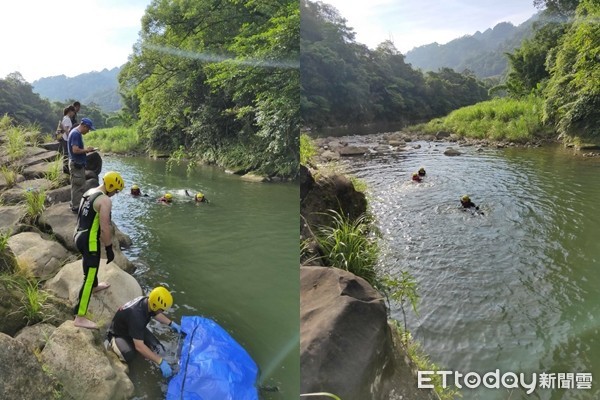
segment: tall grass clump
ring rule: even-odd
[[[12,122],[13,122],[12,118],[7,114],[4,114],[0,119],[0,131],[2,131],[6,130],[12,126]]]
[[[1,168],[0,166],[0,173],[3,177],[6,182],[7,187],[13,187],[16,183],[18,176],[18,172],[13,169],[6,166],[2,166]]]
[[[23,128],[19,127],[10,127],[6,132],[6,149],[10,160],[13,161],[17,160],[21,158],[25,155],[26,141],[25,132]]]
[[[300,163],[304,165],[308,164],[311,160],[317,153],[317,150],[311,138],[307,134],[303,133],[300,136]]]
[[[4,252],[7,249],[8,245],[8,241],[11,235],[11,231],[9,230],[0,230],[0,254]]]
[[[140,141],[136,126],[128,127],[118,126],[109,128],[95,130],[86,135],[86,145],[87,145],[99,148],[104,152],[124,153],[133,152],[140,150]]]
[[[32,222],[36,221],[43,212],[45,208],[45,201],[46,197],[45,192],[42,188],[42,190],[26,190],[25,195],[26,214],[29,220]]]
[[[51,309],[48,302],[50,296],[49,293],[39,288],[39,284],[36,279],[26,275],[25,273],[18,271],[14,273],[6,273],[0,274],[0,282],[4,288],[16,291],[21,299],[21,305],[18,311],[23,313],[26,319],[28,324],[34,324],[45,320],[51,316]]]
[[[61,186],[65,177],[63,173],[63,155],[57,155],[55,159],[49,165],[48,169],[45,174],[46,178],[47,179],[52,182],[52,187],[56,188]]]
[[[548,128],[542,123],[543,99],[537,96],[531,95],[523,99],[503,98],[497,98],[453,111],[447,117],[435,119],[426,124],[414,128],[429,133],[434,133],[443,130],[465,137],[479,139],[503,140],[523,143],[549,133]]]
[[[327,214],[331,217],[331,225],[321,226],[317,231],[315,237],[323,253],[323,259],[327,265],[346,270],[365,279],[373,286],[376,281],[376,273],[374,268],[378,255],[378,249],[376,238],[372,234],[367,216],[363,214],[354,220],[351,220],[347,217],[334,210],[329,210]]]

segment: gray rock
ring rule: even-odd
[[[62,385],[65,391],[75,399],[100,400],[109,399],[113,400],[128,399],[133,395],[134,387],[126,372],[127,368],[126,364],[118,362],[115,357],[111,357],[105,350],[95,344],[96,340],[92,331],[87,329],[75,327],[72,321],[67,321],[55,330],[41,353],[41,358],[52,374]]]
[[[458,156],[462,154],[457,150],[451,147],[448,147],[444,152],[443,154],[447,156]]]
[[[132,299],[143,294],[141,287],[134,277],[124,271],[114,262],[107,264],[102,258],[98,272],[98,280],[107,282],[111,284],[109,288],[93,295],[88,308],[89,318],[93,320],[100,326],[108,326],[116,310],[121,306]],[[44,288],[60,298],[67,299],[73,307],[76,304],[83,279],[82,266],[82,261],[78,260],[65,265],[55,276],[44,284]]]
[[[44,323],[40,323],[32,326],[27,326],[20,331],[14,338],[19,341],[25,345],[30,351],[41,351],[56,328],[56,327],[50,324]]]
[[[241,179],[245,181],[254,182],[266,182],[268,179],[264,176],[259,175],[254,173],[248,173],[246,174],[241,176]]]
[[[325,391],[333,393],[346,400],[382,399],[381,387],[377,384],[390,369],[393,349],[391,333],[387,324],[386,308],[382,296],[363,279],[343,270],[327,267],[301,267],[300,278],[300,316],[301,322],[300,343],[302,380],[300,389],[304,393]]]
[[[0,232],[10,231],[14,233],[19,230],[20,220],[25,217],[26,211],[24,207],[20,205],[14,205],[10,206],[4,206],[0,207]]]
[[[364,147],[352,146],[348,145],[350,146],[341,147],[337,149],[338,153],[343,157],[348,156],[359,156],[363,155],[368,152],[368,149]]]
[[[340,154],[336,152],[328,150],[326,150],[321,154],[321,158],[326,162],[334,160],[339,160],[340,158]]]
[[[38,233],[32,232],[22,232],[9,238],[8,245],[16,256],[20,266],[37,278],[41,280],[46,280],[54,276],[63,264],[68,260],[75,257],[70,254],[62,245],[54,241],[44,239]]]
[[[54,383],[50,377],[43,371],[42,367],[32,352],[28,350],[24,344],[3,333],[0,333],[0,370],[0,399],[7,399],[33,400],[53,398]]]

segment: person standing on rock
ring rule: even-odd
[[[130,301],[118,309],[107,332],[107,339],[109,346],[118,356],[123,361],[129,363],[137,352],[147,359],[156,363],[161,370],[163,377],[167,378],[172,375],[172,370],[169,364],[159,355],[165,348],[160,342],[150,331],[146,326],[152,318],[163,324],[167,325],[178,334],[182,334],[181,326],[168,318],[162,313],[170,309],[173,303],[172,294],[165,288],[160,286],[153,289],[148,296],[141,296]]]
[[[95,130],[93,123],[89,118],[83,118],[78,126],[72,129],[68,136],[69,169],[71,184],[71,211],[75,213],[78,211],[80,201],[84,190],[86,178],[85,177],[86,155],[94,151],[93,147],[84,147],[83,139],[83,135],[87,134],[90,130]]]
[[[77,225],[74,237],[75,245],[82,255],[82,262],[84,278],[82,286],[79,292],[78,301],[74,309],[75,318],[74,325],[80,327],[91,329],[96,329],[97,325],[85,317],[92,294],[101,290],[107,289],[110,285],[105,282],[98,283],[97,273],[100,264],[101,244],[105,246],[108,265],[114,258],[114,254],[112,246],[111,219],[111,212],[112,204],[111,197],[123,190],[124,182],[120,174],[111,170],[104,175],[103,182],[99,187],[88,190],[83,196],[78,212]]]

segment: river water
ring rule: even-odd
[[[500,376],[508,372],[523,373],[529,384],[533,373],[556,374],[555,388],[573,383],[574,389],[537,388],[530,398],[520,389],[462,389],[463,399],[600,399],[600,234],[600,159],[577,156],[561,147],[550,146],[533,149],[481,149],[461,147],[462,156],[452,157],[443,155],[444,149],[457,144],[416,142],[422,148],[344,160],[350,172],[367,182],[370,205],[382,234],[382,254],[379,267],[380,273],[397,276],[401,270],[409,271],[417,279],[420,297],[417,317],[409,310],[408,328],[440,369],[483,375],[498,369]],[[467,193],[485,215],[462,211],[458,199]],[[581,373],[592,373],[592,389],[577,389],[577,378],[586,378]],[[422,184],[410,182],[410,176],[422,165],[428,173]],[[402,321],[401,308],[396,304],[392,306],[392,317]],[[576,374],[559,376],[559,372]]]
[[[134,275],[146,293],[157,285],[166,285],[172,292],[175,304],[168,316],[178,321],[184,315],[201,315],[215,320],[246,348],[261,370],[260,385],[279,388],[278,392],[263,392],[263,399],[297,399],[299,394],[299,306],[298,239],[299,189],[295,184],[261,184],[245,182],[216,168],[198,167],[188,176],[185,166],[176,167],[170,172],[166,172],[166,163],[145,158],[104,157],[103,171],[115,170],[121,173],[126,183],[126,191],[113,198],[113,219],[122,231],[131,237],[134,245],[124,252],[138,267]],[[166,392],[166,384],[157,368],[140,356],[130,365],[130,377],[135,384],[135,399],[162,399]],[[171,332],[158,324],[150,324],[167,349],[167,359],[175,363],[177,340]],[[185,194],[186,188],[192,194],[202,191],[210,203],[197,206]],[[156,199],[168,191],[174,195],[173,205],[167,206],[156,203]],[[127,193],[134,182],[150,197],[134,198]]]

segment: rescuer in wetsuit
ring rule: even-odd
[[[78,210],[77,225],[74,240],[76,246],[82,255],[82,262],[84,277],[82,286],[79,292],[78,301],[74,309],[75,318],[74,325],[80,327],[91,329],[96,329],[97,325],[85,317],[92,293],[106,289],[111,285],[105,282],[98,283],[97,275],[101,256],[101,244],[105,246],[108,265],[114,258],[114,254],[112,246],[111,225],[111,197],[123,190],[124,182],[120,174],[114,171],[110,171],[103,176],[103,184],[84,193]]]
[[[151,318],[169,326],[178,334],[182,333],[180,325],[167,318],[163,313],[173,305],[173,297],[165,287],[155,287],[148,296],[140,296],[123,305],[116,313],[107,332],[107,338],[111,348],[119,357],[123,361],[129,363],[133,358],[137,351],[147,359],[153,361],[160,367],[163,377],[167,378],[172,375],[172,370],[169,364],[158,354],[164,351],[164,347],[160,342],[150,331],[147,326]]]

